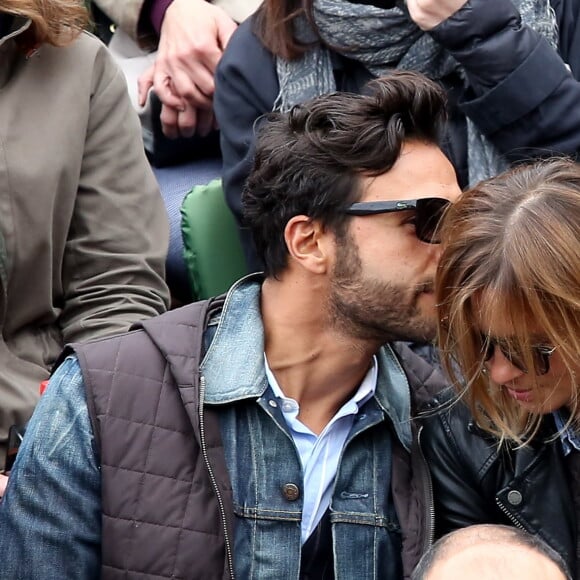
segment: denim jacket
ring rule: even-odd
[[[220,317],[210,328],[213,338],[200,368],[204,386],[204,404],[218,409],[237,520],[234,542],[234,569],[238,578],[299,578],[301,497],[289,502],[282,491],[289,482],[301,486],[302,476],[299,458],[280,411],[270,404],[271,394],[264,371],[263,334],[259,305],[260,283],[245,278],[231,289]],[[100,484],[99,459],[95,453],[82,376],[76,358],[70,357],[58,368],[34,415],[18,457],[0,513],[2,529],[11,531],[0,536],[0,554],[3,560],[2,574],[10,578],[98,578],[100,566]],[[394,506],[422,503],[412,498],[412,490],[397,488],[396,495],[406,494],[410,497],[392,497],[393,460],[407,455],[412,443],[410,386],[398,356],[388,344],[377,353],[379,373],[376,395],[365,405],[347,440],[336,478],[330,509],[337,578],[402,578],[401,545],[408,533],[410,511],[398,513]],[[430,498],[421,511],[425,516],[419,528],[429,525]]]

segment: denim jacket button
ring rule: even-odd
[[[507,497],[508,502],[513,506],[517,506],[521,504],[523,500],[522,493],[516,490],[512,490],[508,492]]]
[[[283,486],[282,490],[284,497],[289,501],[295,501],[299,498],[300,494],[299,488],[296,484],[292,483],[288,483]]]

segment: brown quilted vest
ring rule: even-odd
[[[226,466],[217,414],[206,407],[200,415],[199,364],[207,303],[192,304],[141,323],[142,329],[119,336],[74,346],[85,380],[88,405],[102,467],[102,577],[106,580],[164,578],[206,580],[233,578],[233,513],[231,485]],[[392,494],[403,533],[402,557],[405,580],[432,541],[433,514],[430,481],[415,436],[410,461],[408,452],[398,443],[393,446]],[[403,345],[397,345],[396,352],[407,375],[415,402],[427,400],[446,385],[441,376]],[[213,314],[224,303],[217,298],[210,308]]]
[[[142,323],[143,329],[84,345],[73,345],[85,378],[88,405],[102,466],[102,579],[216,579],[231,578],[231,546],[225,542],[225,531],[232,538],[233,521],[231,487],[226,469],[217,417],[207,409],[200,416],[198,371],[207,306],[205,302],[190,305]]]

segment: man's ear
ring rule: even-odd
[[[284,236],[290,259],[303,268],[317,274],[323,274],[327,272],[333,258],[334,244],[334,236],[318,221],[303,215],[294,216],[285,226]]]

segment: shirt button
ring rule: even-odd
[[[511,490],[507,495],[507,499],[509,503],[513,506],[517,506],[521,504],[523,500],[522,494],[519,491],[515,490]]]
[[[271,407],[276,408],[278,406],[276,401],[272,399],[268,401],[268,403]]]
[[[289,501],[295,501],[299,498],[300,494],[299,488],[296,484],[292,483],[288,483],[284,485],[282,489],[284,497]]]
[[[294,410],[294,405],[290,402],[285,401],[282,405],[282,410],[285,412],[289,412]]]

